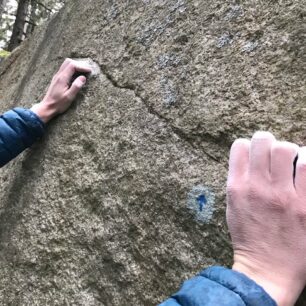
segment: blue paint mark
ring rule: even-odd
[[[199,210],[202,211],[203,211],[203,208],[204,206],[207,202],[206,198],[204,194],[201,194],[201,195],[197,197],[197,201],[199,205]]]
[[[208,187],[200,184],[195,186],[188,192],[187,199],[187,206],[190,211],[195,217],[196,221],[200,223],[209,223],[213,217],[213,213],[215,209],[215,195],[213,191]]]

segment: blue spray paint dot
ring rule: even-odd
[[[187,199],[187,207],[190,211],[195,217],[196,221],[200,223],[209,223],[213,216],[213,213],[215,209],[215,195],[213,191],[208,187],[201,185],[196,185],[188,192]]]
[[[203,208],[204,206],[207,202],[206,198],[204,194],[201,194],[201,195],[197,197],[197,201],[199,205],[199,210],[202,211],[203,211]]]

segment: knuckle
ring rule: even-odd
[[[266,202],[267,207],[268,205],[269,210],[271,210],[274,212],[281,213],[285,213],[288,209],[292,199],[291,200],[291,195],[290,191],[284,191],[286,192],[282,192],[282,196],[281,196],[277,193],[275,193],[271,196],[270,196]]]
[[[63,83],[64,81],[64,79],[62,75],[60,74],[56,76],[55,79],[56,83]]]
[[[244,194],[245,193],[244,188],[240,185],[239,185],[232,183],[228,183],[226,187],[226,192],[227,196],[229,199],[236,198]]]
[[[75,68],[76,65],[74,61],[72,60],[70,60],[67,65],[69,68]]]
[[[64,103],[68,103],[73,101],[74,98],[72,94],[68,92],[67,91],[64,95]]]
[[[276,201],[272,201],[268,202],[268,207],[271,212],[272,210],[274,214],[285,214],[288,209],[288,205],[285,204],[287,203]]]
[[[61,69],[63,69],[66,65],[67,67],[68,62],[69,64],[70,59],[68,58],[66,58],[63,63],[62,62]]]
[[[259,201],[257,200],[261,199],[261,198],[262,192],[261,194],[260,189],[257,185],[250,183],[250,184],[247,191],[247,197],[249,201]]]
[[[248,202],[252,203],[257,206],[258,205],[273,205],[278,203],[282,202],[278,200],[277,194],[278,193],[273,191],[272,186],[271,188],[267,188],[267,187],[269,183],[257,182],[251,182],[248,184],[246,197]]]
[[[295,215],[297,222],[305,228],[306,228],[306,210],[304,209],[298,209],[295,211]]]
[[[69,92],[65,92],[63,95],[63,102],[66,102],[70,100],[70,96]]]

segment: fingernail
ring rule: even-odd
[[[82,83],[85,84],[86,82],[86,77],[84,76],[82,76],[79,78]]]

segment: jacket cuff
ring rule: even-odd
[[[202,271],[199,275],[218,283],[234,292],[239,295],[246,305],[259,306],[265,305],[266,306],[277,306],[276,302],[272,299],[264,289],[255,282],[242,273],[233,270],[218,266],[214,266],[206,269]]]
[[[41,137],[44,133],[46,128],[46,124],[33,112],[29,109],[27,109],[18,107],[13,109],[14,113],[15,112],[26,122],[28,129],[33,137],[37,139]]]

